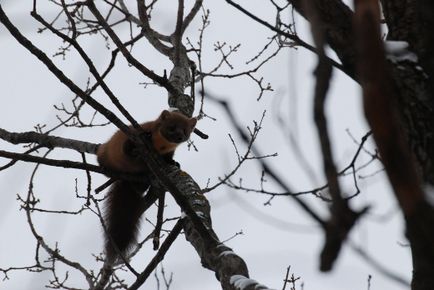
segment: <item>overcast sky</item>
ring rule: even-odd
[[[263,205],[269,198],[253,193],[237,192],[223,186],[207,194],[212,210],[213,227],[222,241],[239,232],[243,233],[226,243],[246,261],[252,278],[274,289],[281,289],[287,267],[304,282],[304,290],[323,289],[367,289],[368,275],[372,274],[371,289],[406,289],[376,272],[348,247],[344,247],[332,273],[323,274],[318,271],[318,259],[323,237],[312,220],[287,198],[275,198],[269,207]],[[284,50],[257,74],[273,86],[274,92],[268,92],[257,102],[258,88],[249,78],[229,79],[205,79],[206,91],[230,102],[236,112],[236,118],[243,127],[250,126],[266,111],[263,127],[256,143],[263,154],[278,153],[278,157],[268,160],[295,191],[308,190],[324,184],[318,141],[312,117],[312,91],[314,82],[312,75],[316,60],[310,52],[301,49]],[[58,123],[53,105],[71,106],[72,93],[65,87],[32,55],[17,43],[0,24],[0,84],[1,89],[0,127],[13,132],[33,131],[36,124],[47,124],[48,129]],[[354,244],[361,245],[383,265],[410,280],[411,262],[400,216],[382,172],[358,181],[362,194],[351,203],[356,209],[367,204],[373,205],[372,214],[362,220],[351,233],[350,239]],[[33,264],[35,243],[16,195],[26,196],[29,179],[34,165],[20,162],[0,174],[0,268],[19,267]],[[231,171],[236,164],[236,155],[228,134],[233,136],[242,153],[245,149],[222,109],[208,100],[205,104],[205,112],[217,120],[203,119],[196,126],[211,137],[207,140],[192,138],[199,151],[189,150],[185,144],[176,152],[176,158],[185,170],[204,188],[209,181],[214,185],[220,176]],[[219,53],[214,51],[214,43],[226,41],[228,45],[242,44],[239,50],[232,58],[234,70],[224,67],[224,72],[241,72],[250,66],[244,64],[263,48],[272,34],[266,29],[248,19],[223,1],[205,1],[204,6],[212,11],[204,39],[204,70],[209,71],[219,60]],[[327,104],[330,133],[338,169],[342,168],[350,162],[357,148],[347,131],[359,140],[368,131],[361,109],[359,88],[347,77],[335,70]],[[99,269],[92,255],[102,251],[102,230],[96,216],[88,211],[79,216],[64,216],[34,213],[36,227],[52,246],[57,242],[62,254],[89,267]],[[153,85],[145,89],[140,83],[146,80],[134,68],[128,67],[120,57],[116,69],[106,81],[136,119],[142,121],[153,119],[167,106],[166,93]],[[80,193],[85,194],[86,178],[83,172],[44,166],[37,174],[34,190],[43,207],[50,209],[77,210],[83,202],[75,197],[75,178]],[[178,290],[221,289],[213,273],[201,267],[197,253],[183,236],[176,241],[163,262],[166,273],[174,273],[172,289]],[[49,55],[55,54],[61,43],[49,33],[35,33],[40,26],[30,17],[31,1],[2,0],[1,4],[13,23],[30,39]],[[0,289],[42,289],[51,277],[47,274],[21,272],[9,272],[10,281],[0,281]],[[54,131],[55,135],[98,143],[105,142],[116,129],[111,125],[87,129],[65,128]],[[285,133],[275,120],[279,113],[287,120],[315,174],[315,180],[306,175],[289,144]],[[54,60],[71,79],[84,88],[90,73],[72,51],[63,61],[60,56]],[[100,71],[107,66],[111,54],[99,37],[94,35],[80,40]],[[167,0],[155,9],[151,25],[168,34],[174,27],[176,8]],[[171,69],[170,63],[147,45],[134,49],[135,55],[147,66],[160,74]],[[260,171],[255,162],[246,162],[233,180],[243,178],[244,184],[259,187]],[[267,1],[239,1],[259,16],[273,23],[274,11]],[[139,270],[155,253],[149,243],[131,263]],[[56,150],[49,158],[80,160],[80,155],[66,150]],[[197,42],[200,19],[199,14],[185,35]],[[166,217],[180,216],[179,207],[168,197]],[[303,19],[297,18],[297,31],[304,40],[311,41]],[[325,215],[324,203],[310,195],[305,200]],[[54,18],[57,12],[41,1],[41,13],[48,19]],[[84,279],[71,270],[72,287],[86,287]],[[0,149],[18,152],[25,149],[0,141]],[[359,174],[369,176],[382,168],[377,162]],[[345,191],[353,192],[352,181],[350,176],[340,181]],[[92,180],[94,189],[107,178],[94,173]],[[156,289],[156,279],[150,278],[142,289]],[[108,98],[99,91],[94,96],[109,107]],[[144,221],[140,237],[145,237],[152,227]],[[266,185],[269,190],[281,190],[269,179]],[[155,208],[145,214],[155,221]],[[369,160],[369,155],[362,154],[360,164]],[[126,40],[129,30],[119,31]],[[125,272],[124,277],[130,280],[133,275]],[[386,214],[386,222],[377,221]],[[59,265],[59,275],[66,269]],[[106,121],[98,115],[98,122]],[[87,118],[93,112],[87,109]],[[8,161],[0,159],[1,165]],[[89,160],[96,162],[94,155]]]

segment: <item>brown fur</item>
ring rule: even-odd
[[[125,254],[135,239],[142,212],[143,204],[148,202],[151,197],[143,196],[143,194],[149,187],[149,181],[145,177],[142,182],[134,182],[123,180],[118,180],[110,188],[105,206],[105,211],[104,218],[106,229],[106,240],[105,249],[107,258],[110,262],[114,262],[119,253]],[[140,126],[152,136],[152,143],[157,152],[168,161],[171,161],[175,150],[178,145],[188,139],[196,124],[196,119],[187,117],[177,112],[171,112],[164,110],[156,120],[144,123]],[[142,172],[145,168],[145,164],[133,156],[131,149],[135,146],[122,131],[118,131],[105,143],[99,146],[97,153],[97,158],[100,165],[114,170],[132,173]]]

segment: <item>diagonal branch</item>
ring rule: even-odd
[[[170,42],[170,37],[163,35],[152,29],[149,22],[149,18],[147,12],[147,8],[144,0],[137,0],[137,4],[138,12],[141,22],[142,28],[143,33],[154,48],[164,55],[168,56],[170,54],[171,48],[163,44],[160,40],[162,40],[166,42]]]
[[[89,9],[95,17],[99,23],[104,29],[118,48],[119,48],[121,52],[127,60],[132,65],[146,76],[160,85],[166,88],[171,94],[177,95],[178,91],[168,82],[167,78],[162,77],[156,74],[141,63],[134,57],[132,55],[125,47],[122,42],[104,18],[96,7],[94,1],[91,0],[87,0],[86,3]]]
[[[188,26],[194,18],[202,6],[203,0],[195,0],[195,4],[194,5],[187,16],[185,18],[182,24],[182,33],[183,35]]]
[[[47,22],[38,14],[35,7],[31,14],[34,18],[50,30],[51,32],[70,44],[74,47],[88,66],[91,73],[97,81],[107,95],[113,103],[118,109],[130,122],[135,128],[139,128],[139,124],[135,120],[129,113],[120,103],[119,101],[98,72],[92,61],[83,49],[79,44],[74,37],[70,38],[70,37],[62,33]],[[75,23],[74,22],[68,11],[65,8],[65,12],[69,18],[71,23]]]
[[[304,41],[295,34],[291,34],[283,31],[273,26],[267,22],[256,16],[238,4],[237,4],[231,0],[226,0],[227,4],[228,3],[249,17],[257,22],[261,24],[280,35],[284,36],[293,41],[299,46],[303,47],[312,52],[318,55],[318,50],[314,47]],[[326,56],[327,63],[328,62],[335,67],[344,72],[352,78],[354,76],[352,74],[348,73],[347,69],[343,65],[338,63],[332,59]]]
[[[128,290],[134,290],[139,289],[150,275],[155,269],[159,263],[163,260],[165,255],[173,243],[180,234],[183,227],[183,221],[181,218],[175,225],[166,238],[157,253],[148,265],[139,275],[134,283],[130,286],[129,286]]]
[[[38,58],[55,76],[73,92],[82,99],[93,108],[105,116],[109,120],[124,132],[128,132],[128,127],[117,117],[113,113],[107,109],[100,103],[93,98],[88,94],[81,89],[58,68],[48,57],[45,53],[38,48],[30,41],[12,24],[7,16],[4,11],[0,4],[0,21],[7,29],[18,42],[22,45],[30,52]]]
[[[331,216],[324,229],[325,233],[325,242],[320,257],[320,269],[323,271],[330,271],[340,252],[343,243],[346,239],[350,231],[360,216],[367,211],[366,207],[359,212],[355,212],[348,206],[348,202],[342,197],[342,193],[338,179],[338,173],[333,160],[333,156],[330,139],[328,132],[327,120],[324,111],[326,98],[332,74],[332,66],[326,61],[324,48],[325,42],[325,35],[324,26],[319,16],[313,0],[310,0],[305,3],[308,17],[310,20],[313,37],[318,50],[318,64],[315,71],[316,81],[314,96],[314,118],[317,129],[320,142],[323,159],[323,167],[328,182],[329,190],[332,200],[332,205],[330,209]]]
[[[236,128],[237,132],[245,143],[248,144],[249,138],[247,135],[235,119],[235,115],[230,106],[226,101],[217,98],[213,96],[208,93],[207,98],[213,101],[222,106],[226,113],[233,126]],[[305,212],[319,224],[324,228],[327,225],[321,216],[318,213],[299,197],[290,193],[289,197],[293,199]],[[263,171],[271,177],[282,188],[289,193],[295,192],[289,188],[290,187],[272,168],[264,159],[257,159],[261,166]],[[264,156],[259,151],[253,143],[251,150],[255,156]]]

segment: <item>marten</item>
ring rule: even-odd
[[[151,184],[145,176],[142,181],[118,180],[110,187],[107,198],[105,202],[104,221],[105,229],[105,246],[106,262],[114,263],[120,255],[126,254],[136,237],[141,216],[143,209],[142,205],[146,196],[144,194]],[[197,122],[197,118],[189,118],[179,112],[164,110],[156,120],[140,124],[143,131],[151,135],[152,144],[156,151],[168,162],[174,162],[173,157],[176,147],[181,143],[187,141]],[[105,143],[99,146],[97,152],[97,158],[100,165],[106,168],[129,173],[141,173],[145,171],[145,164],[137,156],[133,142],[127,136],[124,132],[118,131]]]

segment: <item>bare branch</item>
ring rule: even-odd
[[[226,113],[233,126],[234,126],[241,138],[245,143],[249,143],[249,138],[244,132],[235,119],[235,115],[230,106],[226,101],[218,99],[208,93],[207,96],[208,99],[213,101],[222,106]],[[267,174],[274,179],[277,184],[287,192],[294,192],[279,176],[264,159],[258,159],[258,161],[262,167],[262,170]],[[321,218],[319,214],[300,198],[296,196],[290,195],[291,198],[312,218],[319,224],[323,227],[327,226],[326,225],[325,221]],[[263,156],[253,144],[252,151],[255,156]]]
[[[146,76],[148,77],[160,85],[166,88],[171,94],[178,95],[179,93],[168,81],[167,79],[156,74],[150,70],[142,64],[135,58],[131,54],[123,45],[123,43],[112,29],[107,23],[96,7],[94,1],[90,0],[87,0],[86,3],[92,13],[105,30],[117,47],[121,52],[127,60],[132,65]]]
[[[343,198],[338,179],[338,174],[334,164],[330,141],[328,134],[327,122],[324,111],[325,102],[332,72],[332,68],[325,58],[325,53],[324,49],[325,41],[325,32],[323,29],[324,25],[321,21],[313,1],[309,0],[305,4],[308,16],[310,20],[313,37],[318,49],[318,54],[319,58],[316,70],[316,81],[314,101],[314,117],[320,141],[323,159],[323,167],[328,182],[329,192],[332,198],[331,215],[330,219],[324,229],[325,233],[325,242],[320,257],[320,271],[330,271],[334,263],[348,234],[361,215],[367,211],[367,207],[363,208],[360,212],[353,211],[349,206],[347,201]]]
[[[113,103],[119,110],[131,123],[135,128],[139,128],[139,124],[135,120],[129,113],[120,103],[119,101],[110,89],[101,76],[98,72],[92,61],[83,49],[77,42],[74,37],[71,38],[64,34],[60,32],[48,23],[38,14],[36,10],[32,10],[31,14],[34,18],[46,27],[53,33],[62,39],[66,42],[70,43],[77,51],[88,66],[90,71],[104,91]],[[72,20],[71,16],[68,17]],[[66,14],[69,15],[69,13]]]
[[[138,10],[139,16],[142,23],[143,32],[148,40],[158,51],[164,55],[169,56],[171,51],[171,48],[163,44],[160,40],[170,43],[170,37],[163,35],[152,29],[149,22],[149,18],[147,12],[147,8],[144,0],[137,0]]]
[[[249,17],[273,31],[292,40],[298,45],[305,48],[310,51],[316,54],[319,54],[318,50],[314,47],[305,42],[301,39],[295,34],[290,34],[278,29],[265,21],[254,15],[242,7],[231,0],[226,0],[227,4],[228,3]],[[325,60],[333,66],[345,72],[347,70],[343,66],[332,59],[326,56]],[[347,75],[351,76],[351,74]]]
[[[183,35],[185,31],[191,22],[197,14],[198,10],[199,12],[201,5],[202,7],[203,0],[195,0],[195,4],[194,5],[187,16],[185,18],[182,25],[182,33]]]
[[[31,214],[33,206],[35,205],[34,199],[33,188],[33,180],[37,171],[39,167],[39,164],[35,166],[35,167],[30,180],[27,198],[24,206],[25,212],[26,210],[27,221],[30,227],[32,233],[35,238],[40,246],[53,258],[53,264],[56,260],[60,261],[66,265],[75,269],[82,273],[90,287],[92,287],[93,283],[92,275],[83,267],[77,262],[72,261],[64,256],[60,254],[60,252],[57,248],[53,249],[46,243],[43,237],[38,234],[34,225]],[[55,279],[56,277],[55,268],[53,265],[52,270]],[[46,156],[51,151],[49,151],[44,155]],[[55,281],[59,281],[56,278]]]
[[[179,234],[180,234],[183,227],[183,221],[181,218],[175,225],[166,238],[157,253],[145,269],[139,275],[136,280],[128,289],[131,290],[139,289],[139,288],[146,280],[155,269],[159,263],[163,260],[165,255],[174,241],[175,241]]]
[[[71,139],[32,132],[26,132],[20,133],[10,132],[1,128],[0,129],[0,139],[2,139],[13,144],[17,144],[36,143],[42,147],[53,148],[55,147],[73,149],[79,152],[84,153],[88,153],[95,154],[99,144],[96,144],[83,141],[79,141]]]
[[[393,272],[389,269],[388,269],[372,256],[361,247],[349,241],[349,245],[351,249],[371,266],[385,276],[394,281],[402,285],[402,286],[409,287],[410,283],[405,279],[401,277],[403,277],[403,275],[396,273]]]
[[[9,20],[0,4],[0,21],[6,27],[16,40],[34,55],[42,62],[46,65],[49,70],[64,84],[72,91],[81,98],[92,107],[99,112],[104,115],[107,119],[111,121],[119,128],[126,133],[128,131],[128,127],[118,118],[110,111],[105,108],[104,106],[94,99],[88,94],[82,90],[61,71],[47,56],[47,55],[35,46],[25,37],[21,33]]]
[[[181,43],[183,32],[183,25],[184,5],[184,0],[178,0],[178,12],[177,17],[176,28],[172,36],[174,39],[174,58],[173,62],[175,66],[180,66]]]
[[[0,150],[0,157],[10,158],[10,159],[42,164],[59,167],[75,169],[89,170],[89,171],[101,173],[105,173],[107,172],[98,166],[66,160],[57,160],[41,157],[26,154],[16,153]]]

